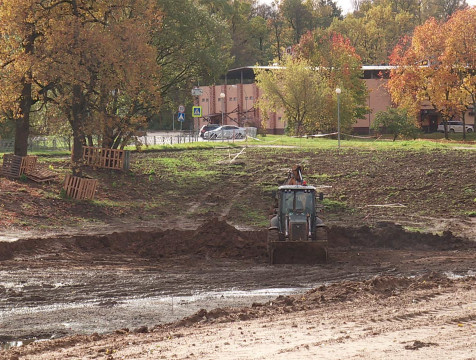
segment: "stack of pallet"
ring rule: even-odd
[[[43,182],[55,180],[59,174],[47,169],[42,169],[38,168],[37,163],[37,156],[20,156],[12,154],[6,154],[3,156],[2,175],[11,178],[18,178],[23,174],[30,179],[36,182]]]

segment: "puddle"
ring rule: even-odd
[[[8,350],[12,348],[18,347],[32,343],[39,340],[33,339],[28,340],[16,341],[15,341],[0,343],[0,350]]]
[[[206,300],[206,301],[221,300],[225,301],[240,298],[246,299],[250,298],[265,299],[269,298],[272,299],[280,295],[289,295],[301,293],[311,289],[311,287],[302,287],[298,288],[273,288],[249,290],[234,290],[199,292],[190,295],[172,294],[174,295],[154,296],[129,299],[122,302],[125,305],[136,305],[139,303],[143,303],[149,305],[155,303],[184,304],[188,304]]]
[[[201,291],[173,294],[168,293],[156,294],[150,294],[150,296],[97,298],[84,301],[50,304],[42,306],[29,306],[19,307],[15,309],[16,314],[23,315],[34,313],[37,315],[46,314],[57,318],[56,328],[66,329],[72,333],[107,333],[123,327],[131,327],[143,325],[152,326],[156,324],[176,321],[192,314],[202,308],[209,310],[219,307],[250,306],[252,302],[264,302],[274,299],[280,295],[288,295],[301,293],[307,291],[310,287],[279,287],[275,288],[264,288],[249,290],[236,289]],[[5,350],[29,344],[36,341],[44,341],[45,339],[33,339],[31,340],[20,340],[0,343],[0,350]],[[129,313],[135,319],[147,314],[157,318],[148,324],[142,317],[139,323],[132,325],[133,321],[125,322],[117,314],[124,316]],[[98,322],[83,322],[77,319],[81,318],[83,313],[87,319],[92,314],[105,320]],[[114,318],[118,318],[118,321],[110,321]],[[70,313],[75,315],[61,315]]]
[[[448,272],[444,272],[445,276],[446,276],[450,279],[455,280],[470,277],[474,277],[476,276],[476,272],[471,270],[470,270],[465,274],[456,274],[450,271]]]

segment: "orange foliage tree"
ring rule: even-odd
[[[44,7],[50,20],[50,26],[45,36],[44,58],[48,61],[47,70],[42,74],[50,86],[47,92],[49,101],[59,108],[71,125],[73,136],[73,148],[72,167],[74,175],[81,175],[82,146],[88,143],[92,145],[93,135],[99,135],[100,146],[118,147],[131,136],[132,132],[145,121],[148,111],[159,106],[158,75],[159,69],[155,60],[155,51],[149,44],[150,30],[160,19],[160,14],[155,10],[153,1],[145,0],[55,0],[47,3]]]
[[[446,27],[452,36],[445,38],[445,49],[441,59],[442,62],[453,69],[457,82],[457,88],[451,93],[451,97],[460,105],[461,117],[464,124],[466,111],[472,107],[474,113],[476,109],[476,7],[472,7],[464,11],[460,11],[454,14],[449,20]]]
[[[159,80],[159,67],[156,61],[156,50],[151,44],[151,34],[161,21],[161,13],[157,9],[157,3],[153,0],[4,0],[0,2],[0,109],[2,117],[14,120],[16,124],[15,154],[24,156],[27,152],[31,111],[41,110],[40,106],[46,104],[56,113],[60,112],[69,122],[73,135],[73,173],[80,176],[81,168],[82,145],[92,144],[94,134],[98,139],[98,144],[105,147],[122,147],[136,128],[143,124],[150,113],[158,108],[160,103]]]
[[[470,102],[474,103],[475,83],[474,74],[475,70],[474,49],[476,45],[476,38],[472,29],[468,36],[463,36],[461,32],[466,32],[467,27],[474,28],[476,21],[476,10],[475,7],[456,12],[446,23],[440,23],[433,19],[429,19],[422,25],[416,28],[412,38],[407,38],[397,45],[391,55],[391,64],[397,67],[392,70],[388,86],[393,101],[399,105],[408,109],[416,116],[425,101],[429,101],[435,110],[439,112],[443,118],[445,129],[445,137],[448,138],[447,121],[459,115],[468,108]],[[461,52],[455,55],[455,51]]]
[[[41,8],[38,2],[34,0],[2,0],[0,4],[0,108],[2,120],[9,119],[15,123],[15,137],[14,154],[26,157],[28,148],[28,138],[30,130],[30,114],[32,109],[41,99],[40,93],[41,89],[38,85],[38,75],[44,65],[36,56],[37,51],[42,47],[44,30],[47,25]]]

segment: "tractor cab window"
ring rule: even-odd
[[[306,213],[311,213],[313,210],[313,202],[312,198],[314,193],[307,191],[285,191],[283,194],[283,209],[285,213],[293,212]]]
[[[310,200],[309,197],[309,193],[301,192],[296,192],[295,197],[295,210],[298,212],[305,212],[305,211],[307,208],[307,201]]]
[[[291,191],[287,192],[286,190],[283,195],[284,209],[285,213],[293,212],[294,210],[294,193]]]

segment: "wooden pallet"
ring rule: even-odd
[[[91,179],[76,177],[68,174],[65,178],[63,188],[66,192],[66,195],[71,198],[78,200],[89,199],[87,200],[92,200],[94,197],[98,181],[97,179]]]
[[[5,154],[3,158],[2,173],[3,175],[8,177],[17,178],[21,176],[22,174],[26,174],[34,169],[35,169],[37,161],[37,156],[32,156],[30,155],[22,157],[17,155],[11,154]]]
[[[35,168],[36,169],[32,170],[26,174],[27,177],[32,180],[39,183],[46,182],[54,180],[58,177],[58,174],[52,171],[47,169],[43,169]]]
[[[88,146],[83,146],[83,152],[82,156],[84,164],[89,166],[96,167],[119,170],[129,170],[129,151],[120,149],[100,148]]]
[[[23,174],[27,174],[36,169],[37,163],[37,156],[29,155],[22,158],[22,162],[21,166],[20,175]]]

